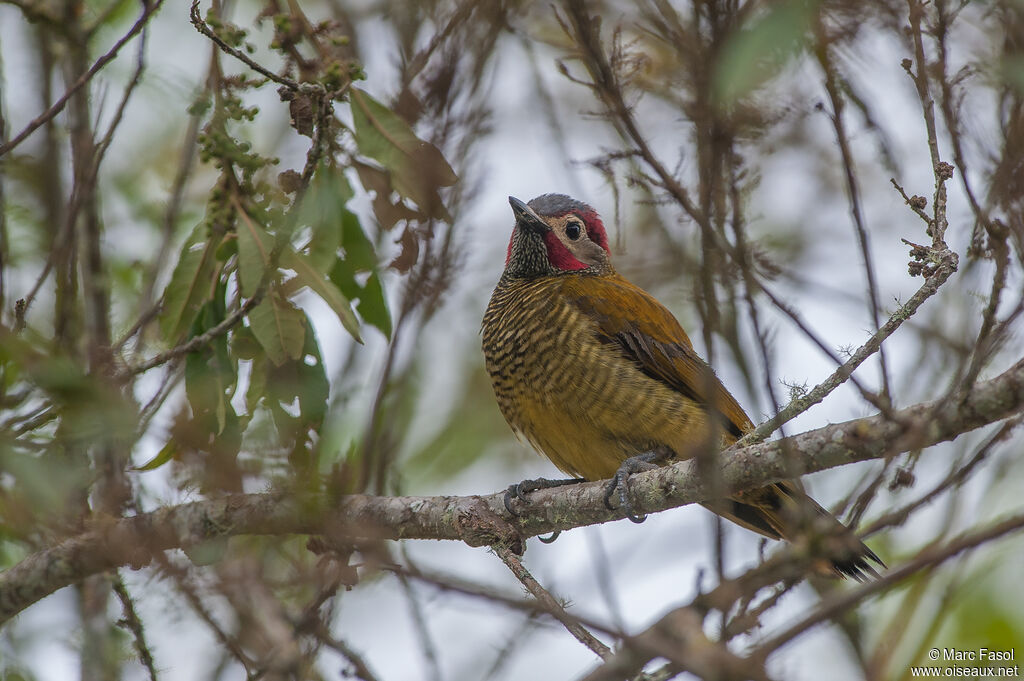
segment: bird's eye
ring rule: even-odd
[[[565,231],[566,236],[571,240],[575,241],[579,238],[582,232],[582,224],[577,220],[571,220],[566,224]]]

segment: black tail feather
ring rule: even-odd
[[[773,539],[797,540],[802,537],[823,537],[823,558],[820,565],[821,571],[839,577],[848,577],[860,582],[881,577],[872,562],[885,569],[885,563],[848,528],[804,492],[797,483],[782,482],[738,494],[732,498],[724,510],[721,504],[711,506],[713,510],[739,525]]]

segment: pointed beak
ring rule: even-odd
[[[516,221],[517,225],[527,230],[540,234],[551,230],[550,228],[536,212],[525,203],[515,197],[509,196],[509,202],[512,208]]]

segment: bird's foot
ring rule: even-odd
[[[527,502],[525,495],[537,490],[557,487],[584,482],[583,479],[576,478],[551,480],[543,478],[524,480],[518,483],[510,485],[505,492],[503,499],[503,504],[510,515],[517,517],[521,514],[512,508],[512,500],[517,499],[525,503]],[[549,537],[538,537],[542,543],[550,544],[556,540],[561,531],[554,531]]]
[[[510,485],[505,492],[503,499],[504,506],[510,515],[519,516],[519,512],[513,509],[512,504],[513,499],[517,499],[525,503],[528,501],[525,495],[537,490],[546,489],[584,482],[584,480],[579,478],[561,479],[554,480],[542,478],[536,479],[527,479],[515,484]]]
[[[604,502],[607,508],[614,509],[610,500],[613,495],[618,492],[620,506],[625,512],[628,519],[635,523],[642,523],[646,518],[646,514],[638,514],[634,512],[633,507],[628,495],[628,477],[633,474],[658,468],[657,462],[661,462],[668,458],[669,452],[660,449],[656,449],[634,456],[630,457],[623,461],[606,488],[604,496]]]

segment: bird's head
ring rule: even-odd
[[[561,194],[544,194],[527,203],[509,196],[516,223],[508,248],[505,271],[507,275],[526,278],[572,273],[606,274],[613,271],[611,263],[606,231],[599,216],[591,206]]]

